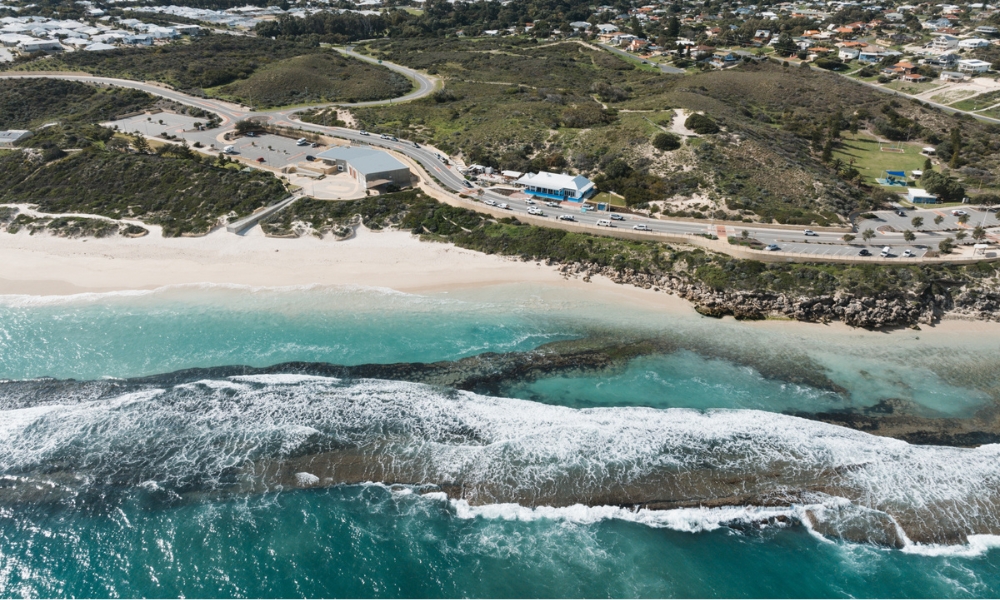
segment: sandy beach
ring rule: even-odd
[[[616,284],[601,276],[589,282],[563,276],[552,266],[484,254],[441,243],[424,242],[407,232],[359,230],[351,240],[337,241],[309,236],[295,239],[268,238],[258,227],[241,236],[219,230],[205,236],[189,238],[163,238],[158,227],[149,226],[151,233],[141,238],[63,238],[45,234],[30,235],[26,232],[0,235],[0,295],[63,295],[131,290],[149,290],[167,286],[210,283],[271,287],[306,285],[351,285],[389,288],[406,293],[432,293],[453,290],[473,290],[515,284],[535,284],[576,294],[588,294],[596,303],[627,306],[690,318],[701,318],[689,302],[670,294]],[[881,337],[888,333],[854,329],[841,323],[817,324],[778,320],[743,323],[744,328],[809,335],[864,338]],[[1000,324],[947,319],[931,328],[924,328],[920,335],[953,341],[1000,335]],[[892,332],[899,337],[915,337],[911,329]]]

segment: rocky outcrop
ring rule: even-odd
[[[721,290],[687,279],[682,274],[654,275],[627,269],[622,271],[594,264],[574,263],[559,266],[558,270],[568,277],[581,277],[585,282],[596,276],[603,276],[617,283],[672,293],[691,302],[699,314],[717,318],[730,315],[743,320],[752,320],[777,317],[809,322],[825,322],[840,321],[852,326],[873,329],[911,326],[934,323],[945,313],[967,314],[976,318],[997,319],[1000,297],[992,295],[984,296],[970,293],[955,299],[946,294],[926,292],[917,296],[860,297],[847,293],[816,296],[793,296],[765,291]]]

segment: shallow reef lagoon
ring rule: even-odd
[[[369,288],[202,286],[56,297],[0,296],[0,596],[266,597],[538,597],[996,597],[1000,592],[1000,445],[965,448],[916,445],[823,422],[814,415],[852,411],[860,415],[885,415],[887,405],[921,418],[953,422],[990,412],[1000,396],[1000,339],[908,329],[886,335],[814,325],[720,321],[627,300],[613,293],[516,286],[415,295]],[[465,389],[441,384],[442,372]]]

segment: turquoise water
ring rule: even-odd
[[[187,368],[233,365],[265,366],[291,361],[355,364],[451,360],[488,352],[528,351],[550,341],[641,331],[668,338],[676,350],[635,360],[612,372],[552,376],[515,384],[504,395],[524,400],[507,400],[403,383],[266,376],[117,389],[86,398],[40,381],[27,395],[0,394],[0,596],[208,596],[371,596],[983,597],[1000,595],[1000,552],[989,534],[953,545],[906,543],[902,550],[859,541],[856,526],[892,513],[904,530],[914,525],[948,528],[958,521],[978,535],[1000,530],[1000,447],[969,449],[919,447],[775,413],[863,408],[890,397],[912,403],[921,414],[965,416],[993,402],[998,376],[994,341],[935,342],[906,331],[888,339],[829,334],[820,344],[811,331],[673,315],[561,291],[512,287],[473,293],[418,296],[369,289],[185,287],[144,293],[51,298],[0,297],[0,379],[17,381],[46,376],[87,380],[153,375]],[[762,489],[771,493],[813,481],[835,487],[780,507],[638,511],[603,506],[532,509],[502,500],[504,493],[554,493],[571,504],[597,491],[637,485],[663,469],[696,475],[705,467],[735,480],[764,472]],[[431,487],[326,484],[322,463],[307,462],[293,478],[269,475],[268,465],[347,448],[436,480],[460,479],[502,497],[482,506],[449,499]],[[777,376],[799,370],[823,374],[837,389],[823,389]]]

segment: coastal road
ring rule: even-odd
[[[219,100],[194,97],[158,84],[82,75],[38,74],[0,75],[4,78],[48,77],[132,88],[218,114],[225,125],[250,117],[259,118],[276,126],[300,129],[396,151],[417,163],[447,191],[454,194],[462,193],[482,201],[507,204],[512,216],[527,215],[530,208],[542,209],[545,218],[572,217],[577,224],[593,226],[610,217],[607,213],[585,211],[575,203],[562,203],[556,206],[548,206],[541,202],[534,204],[525,199],[514,199],[491,190],[483,190],[468,181],[446,157],[431,149],[406,140],[383,139],[377,135],[363,135],[360,131],[339,127],[330,127],[298,121],[293,114],[304,108],[269,111],[253,111],[235,104]],[[847,243],[842,240],[843,232],[819,232],[813,236],[805,236],[804,230],[780,228],[757,224],[718,226],[711,222],[689,222],[629,215],[624,220],[612,223],[615,229],[627,229],[640,236],[645,235],[632,229],[637,224],[648,228],[650,239],[657,239],[657,234],[686,235],[714,235],[720,238],[741,237],[743,229],[748,230],[748,236],[766,245],[775,244],[780,248],[774,254],[799,253],[822,258],[856,258],[863,246],[877,256],[881,247],[892,246],[894,255],[908,249],[919,257],[929,249],[934,249],[945,236],[940,232],[917,232],[913,244],[904,244],[901,232],[877,230],[876,238],[867,244],[860,239]],[[418,90],[408,96],[429,94],[434,84],[428,78]],[[205,132],[190,132],[184,135],[194,141]],[[463,203],[474,209],[478,203],[471,200]]]

